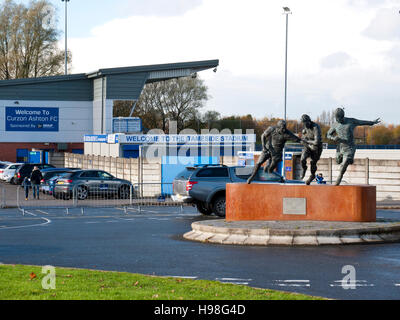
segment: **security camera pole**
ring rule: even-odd
[[[68,57],[67,40],[67,3],[71,0],[62,0],[60,1],[65,2],[65,75],[69,74],[68,73],[68,60],[67,62]]]
[[[285,57],[285,83],[284,104],[284,120],[286,123],[287,119],[287,113],[286,109],[287,105],[287,67],[288,47],[288,15],[292,13],[290,9],[287,7],[283,7],[284,12],[282,13],[287,16],[286,17],[286,36]],[[282,175],[285,179],[285,148],[283,149],[282,166]]]

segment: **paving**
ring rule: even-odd
[[[300,245],[332,245],[393,242],[400,240],[400,220],[392,219],[377,219],[376,222],[361,223],[353,222],[298,221],[240,221],[212,220],[201,221],[192,223],[192,230],[184,234],[184,239],[209,243],[213,243],[235,245],[287,245],[291,246]]]

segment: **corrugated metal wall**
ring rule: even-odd
[[[138,100],[141,93],[148,77],[149,73],[147,71],[142,73],[119,74],[111,75],[107,75],[107,99],[124,100]]]
[[[0,100],[25,100],[70,101],[89,101],[93,100],[93,83],[92,79],[79,79],[81,80],[56,81],[56,82],[17,84],[14,85],[0,86]]]

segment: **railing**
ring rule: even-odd
[[[38,208],[73,208],[96,207],[100,208],[113,207],[120,207],[124,208],[137,207],[139,212],[143,206],[177,206],[182,208],[183,204],[174,202],[171,198],[172,192],[172,183],[145,183],[129,185],[116,185],[112,186],[111,183],[107,185],[88,185],[84,184],[71,186],[64,186],[61,188],[43,184],[39,187],[39,193],[35,192],[35,198],[34,196],[33,187],[28,187],[28,193],[26,197],[26,188],[22,186],[17,187],[17,205],[19,209]]]
[[[4,186],[0,186],[0,208],[5,208],[6,204],[6,194]]]

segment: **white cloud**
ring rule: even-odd
[[[394,73],[393,60],[388,59],[396,44],[397,34],[391,22],[378,17],[392,1],[356,0],[331,0],[276,1],[254,0],[243,1],[235,0],[203,0],[201,4],[189,8],[178,16],[158,16],[140,15],[110,21],[93,29],[90,37],[70,39],[69,46],[73,53],[74,72],[85,72],[101,68],[211,59],[220,59],[219,73],[205,72],[199,74],[205,79],[213,98],[209,102],[207,108],[216,110],[225,115],[250,113],[257,117],[268,116],[283,116],[285,29],[285,18],[282,12],[282,5],[289,6],[293,12],[289,17],[288,94],[288,117],[297,118],[306,112],[315,117],[325,110],[330,110],[342,104],[355,111],[353,116],[369,118],[378,106],[378,116],[400,123],[400,115],[396,115],[400,78]],[[387,37],[388,41],[376,40]]]
[[[337,52],[322,58],[321,61],[321,67],[324,68],[341,68],[356,63],[352,57],[348,54],[344,52]]]
[[[400,40],[400,17],[399,12],[400,6],[396,7],[379,9],[376,14],[376,17],[372,20],[370,24],[363,33],[365,35],[374,39],[381,40]]]
[[[147,0],[145,1],[131,1],[126,5],[127,9],[135,13],[135,15],[163,16],[176,16],[181,15],[194,8],[202,4],[202,0],[167,0],[169,1],[161,0]]]

